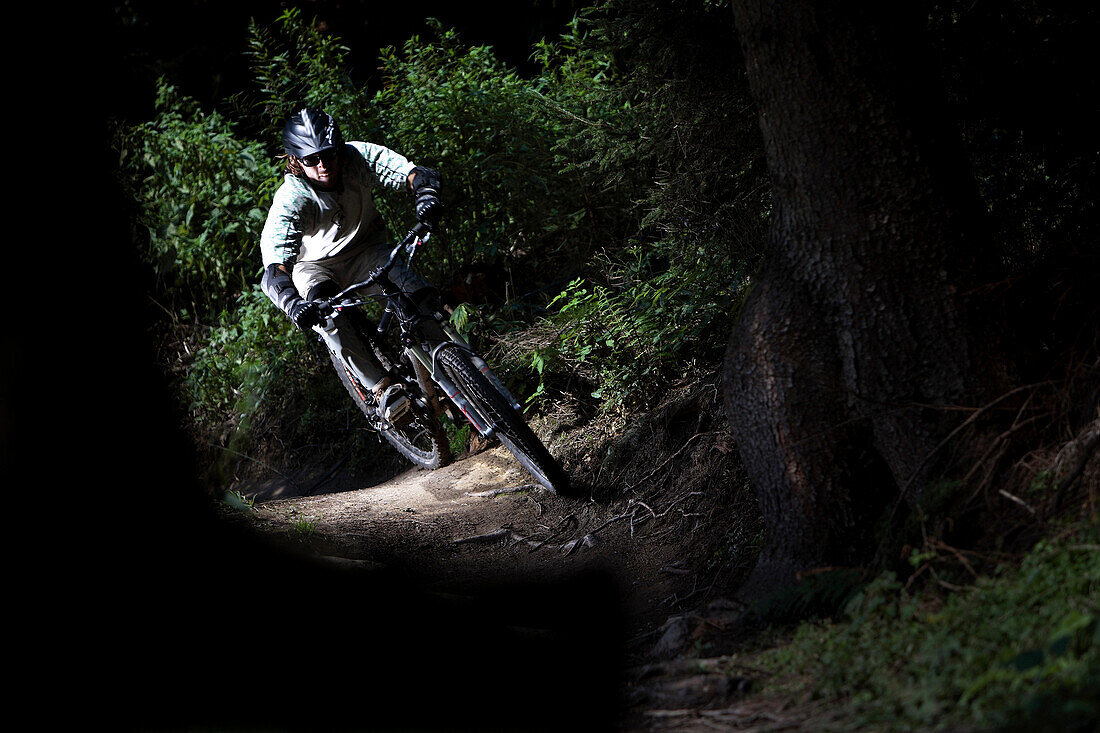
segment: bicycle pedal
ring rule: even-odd
[[[401,385],[392,385],[385,390],[380,400],[379,411],[380,415],[389,422],[394,423],[401,421],[410,411],[410,403]]]

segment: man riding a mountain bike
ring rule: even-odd
[[[388,251],[385,228],[374,204],[373,188],[380,185],[413,193],[417,220],[433,226],[441,215],[440,178],[436,171],[415,165],[400,154],[376,144],[356,141],[344,142],[335,119],[320,109],[304,108],[291,115],[283,128],[283,144],[287,162],[283,182],[276,191],[260,240],[264,271],[260,288],[302,331],[316,330],[332,352],[340,356],[363,386],[374,393],[380,415],[389,420],[396,419],[408,405],[399,382],[393,384],[346,314],[323,315],[317,302],[330,297],[362,279],[387,260]],[[390,270],[390,277],[418,303],[427,304],[435,298],[435,290],[425,279],[400,265]]]

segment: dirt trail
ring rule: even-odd
[[[615,666],[621,678],[615,728],[629,730],[679,730],[698,721],[683,711],[714,709],[742,697],[747,687],[714,664],[711,670],[694,658],[697,634],[715,626],[697,610],[714,596],[707,587],[715,575],[702,566],[706,555],[696,543],[713,530],[714,516],[730,510],[718,506],[704,477],[716,475],[711,462],[727,460],[718,436],[688,431],[651,448],[632,470],[642,479],[659,468],[663,489],[610,499],[592,495],[561,497],[543,490],[505,449],[496,444],[434,471],[410,468],[387,480],[373,481],[318,469],[313,476],[296,482],[280,479],[232,487],[255,500],[253,511],[239,512],[251,528],[302,553],[334,563],[382,570],[446,597],[464,597],[473,589],[539,585],[567,588],[580,578],[580,587],[557,612],[567,619],[567,637],[545,653],[566,655],[567,677],[582,669],[592,673],[588,685],[600,685],[601,671]],[[587,655],[608,654],[600,628],[622,641],[611,665],[602,666]],[[517,657],[500,663],[529,670],[538,660]],[[492,615],[494,599],[480,605]],[[612,604],[613,608],[592,607],[594,603]]]
[[[630,638],[641,648],[655,640],[655,633],[676,608],[675,601],[693,591],[692,578],[682,570],[675,533],[654,539],[652,527],[638,528],[641,511],[624,514],[621,508],[589,499],[556,496],[540,488],[504,448],[496,446],[434,471],[413,468],[375,485],[341,476],[331,479],[313,495],[305,496],[285,479],[233,487],[256,501],[251,524],[261,533],[287,541],[291,546],[326,557],[374,565],[400,567],[402,572],[441,590],[504,580],[534,581],[564,578],[591,570],[614,577],[630,617]]]

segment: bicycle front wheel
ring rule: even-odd
[[[529,472],[547,489],[557,494],[568,494],[570,487],[568,476],[519,413],[471,361],[465,350],[457,346],[449,346],[439,350],[438,359],[440,365],[468,401],[493,424],[500,440]]]

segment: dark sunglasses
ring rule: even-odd
[[[315,167],[322,161],[326,163],[330,162],[336,156],[337,152],[333,147],[307,156],[300,159],[303,165],[310,168]]]

